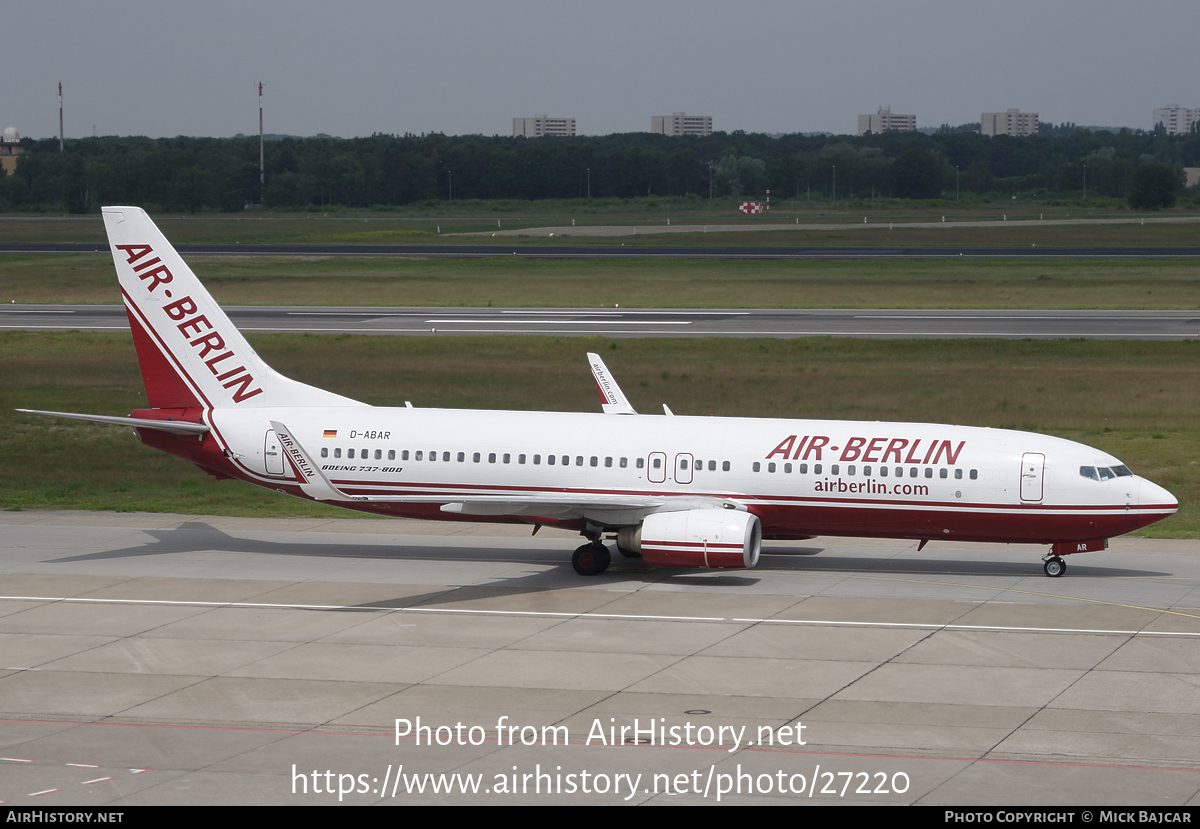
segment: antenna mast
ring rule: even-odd
[[[263,90],[263,82],[258,82],[259,111],[260,131],[260,204],[264,202],[265,182],[264,147],[263,116],[262,98]]]
[[[60,102],[60,153],[64,152],[63,113],[62,86],[61,80],[58,84],[58,91]]]

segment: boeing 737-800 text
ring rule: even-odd
[[[543,525],[577,530],[590,540],[574,552],[573,565],[581,575],[599,574],[611,563],[606,534],[621,553],[661,567],[744,568],[756,565],[763,539],[800,539],[826,535],[961,541],[1018,542],[1051,545],[1043,560],[1047,575],[1063,575],[1065,554],[1105,549],[1108,538],[1147,526],[1176,512],[1178,502],[1168,491],[1133,473],[1115,457],[1085,445],[1034,433],[950,425],[701,417],[636,414],[598,356],[589,355],[604,414],[481,411],[374,407],[285,378],[261,360],[143,210],[135,207],[105,207],[103,216],[150,404],[126,417],[39,412],[131,426],[144,443],[184,459],[215,475],[361,511],[404,517]]]

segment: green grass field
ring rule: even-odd
[[[638,410],[658,413],[665,401],[676,414],[947,422],[1045,432],[1094,445],[1123,459],[1133,469],[1170,489],[1181,500],[1180,514],[1144,532],[1151,536],[1200,537],[1200,342],[1015,341],[741,340],[619,340],[521,337],[423,338],[292,335],[258,335],[250,338],[258,352],[277,369],[297,379],[374,404],[534,410],[599,411],[584,352],[599,349]],[[129,335],[74,333],[0,333],[0,508],[78,508],[253,515],[353,515],[234,482],[217,482],[183,462],[141,446],[127,429],[17,414],[16,407],[123,415],[146,403],[135,355]]]
[[[626,237],[605,237],[528,235],[506,241],[555,247],[559,245],[778,246],[1107,246],[1152,247],[1196,245],[1200,232],[1197,224],[1161,223],[1162,218],[1194,216],[1196,211],[1181,209],[1144,214],[1101,200],[1071,206],[999,201],[985,204],[865,202],[811,203],[777,200],[770,215],[747,216],[738,213],[735,200],[719,200],[710,208],[705,200],[652,198],[629,200],[506,202],[433,202],[387,210],[343,209],[289,213],[155,214],[151,216],[172,243],[279,244],[504,244],[504,237],[457,235],[548,226],[636,225],[641,227],[722,224],[753,228],[764,225],[829,224],[827,229],[763,232],[655,234]],[[100,216],[0,216],[0,243],[73,242],[106,245]],[[942,222],[993,222],[1046,219],[1046,226],[905,227],[910,223]],[[1108,218],[1148,220],[1147,224],[1075,225],[1057,221]],[[853,223],[853,230],[831,227]]]
[[[1188,309],[1200,305],[1200,261],[1188,259],[1082,260],[922,260],[778,261],[649,259],[551,260],[500,257],[476,259],[189,257],[191,265],[218,301],[229,305],[290,304],[594,307],[618,303],[626,307],[1095,308]],[[117,303],[119,298],[111,256],[104,253],[62,256],[0,255],[0,303]]]

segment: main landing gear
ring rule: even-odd
[[[578,574],[584,576],[592,576],[601,574],[608,568],[611,562],[611,556],[607,547],[597,540],[576,548],[572,557],[572,566]]]
[[[1043,570],[1048,577],[1056,578],[1064,575],[1066,571],[1066,563],[1061,557],[1051,554],[1043,557],[1044,565]]]

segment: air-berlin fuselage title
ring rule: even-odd
[[[217,365],[236,355],[229,349],[221,335],[198,309],[189,295],[161,306],[163,310],[192,347],[198,350],[200,358],[225,389],[233,389],[232,398],[236,404],[262,393],[261,388],[251,388],[256,381],[244,366],[231,367]],[[153,293],[159,286],[171,283],[173,278],[169,270],[154,253],[150,245],[115,245],[117,249],[125,252],[127,260],[137,275],[146,285],[148,292]],[[170,289],[164,288],[164,297],[173,298]],[[152,257],[139,264],[133,264],[148,256]],[[200,333],[207,329],[208,333]]]
[[[850,437],[845,447],[831,446],[829,436],[805,436],[789,435],[766,456],[767,461],[777,456],[785,460],[807,460],[822,461],[823,450],[828,449],[831,454],[840,450],[841,454],[835,459],[841,462],[935,464],[944,462],[948,465],[955,465],[966,441],[959,441],[957,447],[953,447],[950,440],[936,440],[878,437]]]

